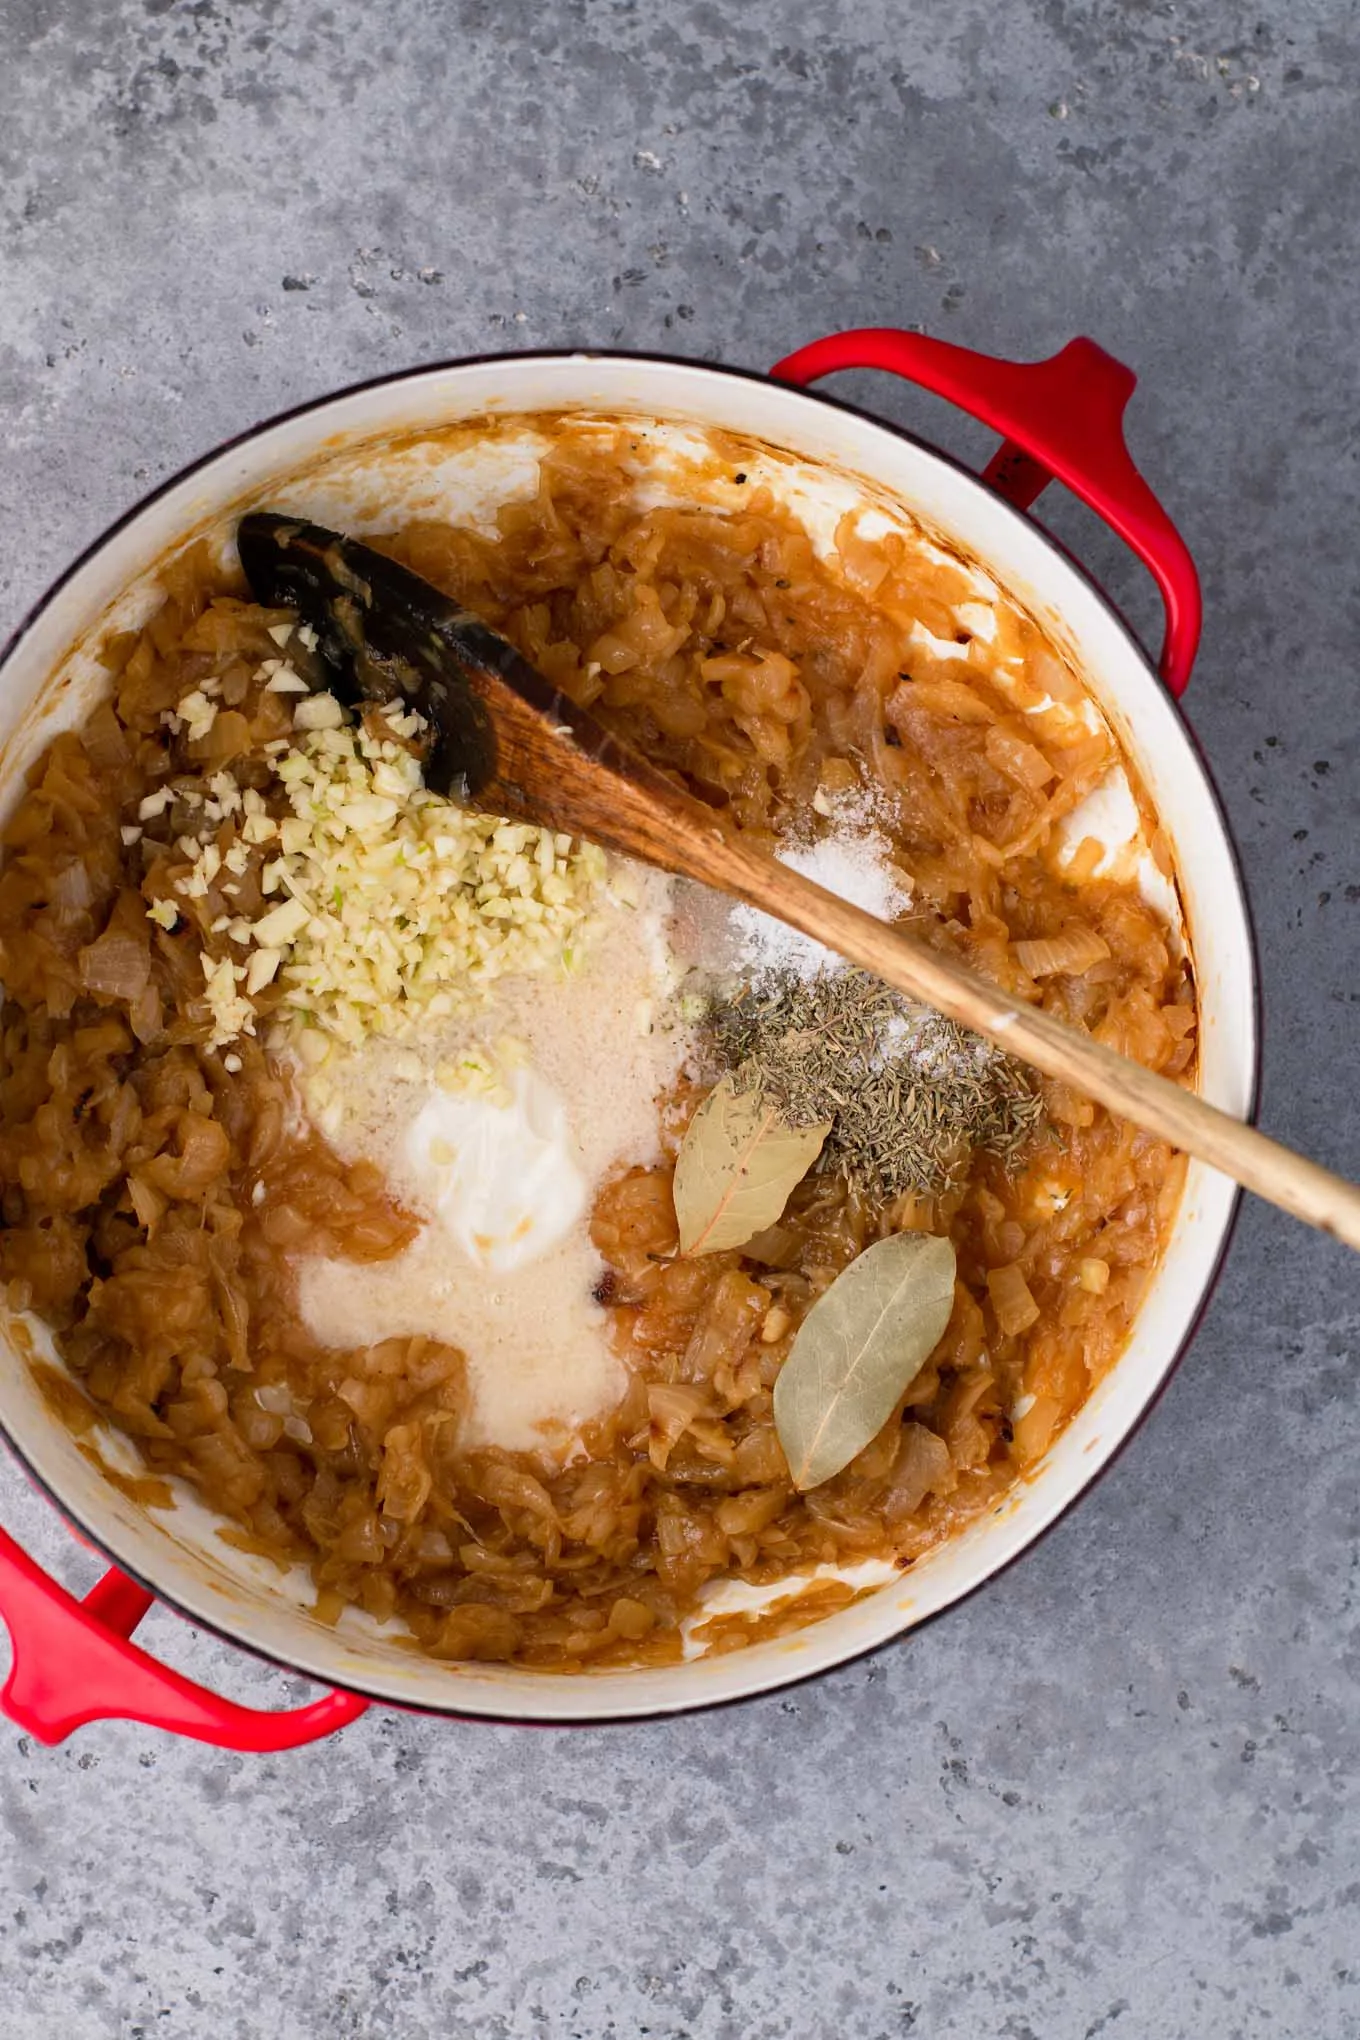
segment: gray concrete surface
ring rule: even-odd
[[[743,0],[277,4],[275,0],[7,0],[0,12],[0,628],[145,487],[254,419],[354,378],[459,352],[595,341],[764,365],[801,340],[844,324],[896,321],[1024,357],[1088,330],[1142,372],[1131,437],[1201,561],[1209,624],[1190,706],[1240,839],[1263,942],[1268,1023],[1266,1122],[1332,1163],[1359,1168],[1357,702],[1360,685],[1356,13],[1345,0],[1227,3]],[[907,1644],[785,1698],[666,1725],[564,1735],[446,1726],[376,1713],[328,1747],[261,1763],[103,1725],[50,1753],[0,1723],[0,2030],[7,2040],[511,2040],[545,2034],[585,2040],[979,2040],[1337,2040],[1360,2032],[1360,1585],[1355,1264],[1312,1234],[1250,1209],[1204,1333],[1156,1414],[1100,1490],[998,1586]],[[272,1702],[286,1683],[157,1616],[146,1634],[227,1690]],[[70,1581],[91,1571],[6,1463],[0,1517]],[[1138,571],[1082,512],[1044,509],[1142,622],[1154,614]],[[969,454],[984,442],[932,404],[865,379],[857,393]]]

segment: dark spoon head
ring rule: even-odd
[[[501,815],[565,831],[674,871],[690,868],[680,842],[714,835],[717,820],[635,750],[560,691],[506,640],[424,579],[363,544],[294,516],[262,511],[243,517],[236,531],[241,564],[257,602],[299,612],[315,632],[329,687],[348,704],[399,699],[422,714],[434,733],[434,747],[424,766],[426,785]]]
[[[258,511],[242,518],[237,530],[237,548],[253,597],[264,606],[294,608],[317,634],[317,649],[336,695],[350,704],[402,700],[425,716],[436,734],[435,748],[426,769],[429,784],[474,799],[497,775],[497,740],[492,716],[473,685],[478,671],[508,678],[507,662],[523,665],[512,647],[424,579],[363,544],[293,516]]]

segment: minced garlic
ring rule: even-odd
[[[185,728],[190,742],[199,741],[209,733],[218,712],[216,705],[202,689],[195,689],[178,703],[177,713]]]
[[[271,845],[260,879],[269,905],[252,924],[233,918],[223,932],[240,944],[248,933],[254,945],[244,963],[204,958],[216,1046],[253,1029],[252,998],[278,978],[284,1008],[349,1046],[372,1033],[398,1034],[423,1018],[446,1018],[469,1009],[498,977],[572,967],[606,871],[601,851],[552,831],[465,809],[427,789],[408,743],[425,725],[396,705],[383,712],[391,735],[349,722],[333,696],[310,694],[295,711],[295,743],[274,764],[293,814],[275,824],[257,794],[244,795],[241,841]],[[215,846],[185,843],[197,854],[184,894],[201,896],[220,868]],[[236,871],[241,862],[229,851],[225,863]]]
[[[207,1002],[213,1015],[214,1027],[211,1046],[222,1046],[242,1033],[254,1033],[254,1010],[248,997],[243,995],[241,988],[247,977],[246,967],[232,962],[230,957],[214,958],[204,950],[200,958],[205,980]]]

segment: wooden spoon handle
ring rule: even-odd
[[[1193,1092],[1163,1078],[979,976],[962,963],[873,917],[741,841],[719,818],[560,696],[552,723],[509,688],[497,685],[494,697],[501,770],[486,803],[502,812],[542,820],[683,876],[699,879],[776,917],[1038,1069],[1220,1171],[1269,1202],[1360,1251],[1360,1189],[1221,1111]]]
[[[706,882],[776,917],[1135,1124],[1215,1167],[1266,1200],[1360,1250],[1360,1190],[1166,1080],[985,980],[960,963],[860,910],[742,842],[715,815],[531,668],[512,647],[425,582],[354,542],[276,514],[245,518],[237,541],[260,598],[301,602],[334,637],[340,665],[360,653],[413,698],[440,731],[443,770],[491,811],[551,825],[673,872]]]
[[[1003,1049],[1222,1172],[1267,1201],[1360,1251],[1360,1188],[1300,1156],[1175,1083],[1147,1069],[974,973],[961,963],[842,900],[801,875],[715,830],[689,838],[687,870],[813,937],[897,989],[985,1036]]]

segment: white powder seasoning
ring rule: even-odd
[[[908,875],[892,861],[887,837],[876,825],[867,802],[857,799],[838,802],[828,832],[813,842],[784,844],[777,852],[778,861],[878,919],[891,921],[907,908],[911,897]],[[845,968],[843,959],[822,945],[755,908],[741,904],[730,912],[729,925],[735,948],[734,965],[756,977],[788,973],[809,981],[820,973]]]
[[[665,933],[670,903],[670,881],[629,868],[603,911],[602,924],[578,975],[550,981],[538,976],[502,982],[484,1012],[458,1030],[392,1042],[376,1040],[326,1066],[308,1085],[309,1102],[322,1128],[345,1158],[368,1158],[382,1167],[395,1194],[428,1221],[411,1247],[391,1261],[370,1264],[314,1259],[299,1265],[300,1306],[314,1336],[336,1347],[363,1346],[393,1336],[426,1333],[457,1347],[467,1355],[470,1402],[461,1441],[569,1457],[578,1446],[581,1426],[611,1409],[626,1391],[626,1371],[609,1344],[606,1313],[592,1295],[604,1267],[589,1238],[589,1204],[611,1173],[658,1156],[658,1098],[672,1087],[691,1050],[690,1037],[663,1020],[673,973]],[[450,1189],[459,1157],[425,1132],[451,1065],[476,1056],[493,1066],[507,1056],[556,1107],[538,1111],[532,1128],[510,1108],[496,1136],[508,1142],[532,1136],[522,1173],[505,1169],[506,1199],[528,1198],[530,1171],[545,1185],[537,1211],[545,1246],[520,1260],[485,1238],[486,1255],[466,1223],[470,1207],[482,1219],[489,1207],[486,1181],[479,1176],[473,1206],[463,1201],[459,1225]],[[587,1187],[579,1214],[563,1225],[562,1185],[550,1182],[552,1152],[560,1154],[560,1175]],[[513,1069],[502,1097],[515,1109],[524,1091]]]

